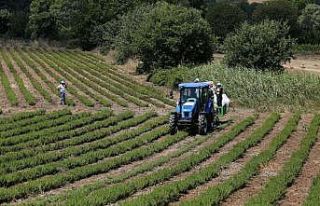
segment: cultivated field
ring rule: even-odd
[[[250,111],[241,110],[231,111],[224,119],[233,121],[229,124],[223,125],[207,136],[192,136],[183,130],[174,135],[169,134],[166,114],[174,104],[158,89],[142,85],[104,63],[101,57],[88,53],[64,50],[17,48],[1,48],[1,106],[5,112],[5,116],[0,116],[0,204],[19,205],[199,205],[319,205],[320,176],[320,143],[318,130],[320,125],[320,114],[290,113],[269,113],[255,114]],[[69,107],[59,108],[56,87],[62,77],[69,83]],[[27,110],[29,111],[7,114],[12,110]]]

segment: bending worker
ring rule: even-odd
[[[59,86],[57,87],[59,92],[60,100],[60,104],[62,105],[66,105],[66,87],[67,87],[65,82],[63,81],[61,81]]]

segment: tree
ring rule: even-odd
[[[284,23],[270,20],[266,20],[256,25],[250,25],[247,23],[243,24],[240,29],[236,30],[235,34],[225,39],[224,47],[226,55],[225,58],[225,62],[230,66],[241,66],[249,68],[275,70],[281,69],[281,63],[289,60],[293,55],[292,48],[294,41],[288,36],[289,30],[289,26]]]
[[[206,21],[201,17],[201,13],[194,9],[190,9],[161,2],[156,4],[155,7],[144,15],[143,20],[135,31],[131,31],[133,40],[130,46],[135,47],[138,55],[143,63],[142,70],[144,72],[149,72],[155,68],[166,68],[176,66],[180,64],[191,64],[206,63],[211,59],[213,50],[212,47],[210,27]]]
[[[304,43],[310,43],[319,44],[320,42],[320,6],[315,4],[308,4],[302,12],[303,13],[299,16],[298,21],[299,26],[303,32],[302,33],[303,36],[301,38]]]
[[[283,22],[286,22],[289,27],[290,25],[290,34],[294,35],[296,33],[297,29],[297,20],[299,12],[297,7],[291,2],[287,0],[277,0],[273,1],[268,1],[262,4],[258,5],[253,13],[253,19],[255,22],[259,22],[263,21],[267,19],[272,20]]]
[[[239,25],[245,21],[246,17],[246,16],[245,12],[241,10],[238,6],[230,4],[224,3],[218,3],[211,6],[210,6],[207,12],[206,18],[209,23],[211,26],[213,34],[223,39],[231,32],[233,32]]]

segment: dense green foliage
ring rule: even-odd
[[[301,36],[302,41],[308,43],[319,44],[320,42],[320,5],[312,4],[308,4],[302,12],[303,13],[299,16],[298,23],[302,31],[302,38]]]
[[[293,56],[292,47],[294,42],[288,35],[290,27],[285,24],[279,22],[266,20],[258,24],[252,25],[246,23],[241,26],[241,28],[236,31],[234,35],[230,36],[225,40],[224,47],[226,55],[225,60],[226,64],[230,66],[241,66],[249,68],[277,70],[282,68],[281,63],[288,61]]]

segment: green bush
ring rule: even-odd
[[[226,3],[219,3],[215,4],[212,4],[209,8],[207,12],[206,17],[207,20],[211,26],[213,34],[224,39],[229,33],[234,31],[242,23],[245,21],[247,16],[245,12],[241,10],[241,8],[235,5],[230,4]]]
[[[139,72],[149,72],[156,68],[167,68],[179,65],[180,64],[196,64],[208,62],[212,57],[213,48],[212,45],[212,39],[209,24],[201,17],[201,13],[197,10],[173,5],[162,2],[156,4],[149,12],[143,13],[141,15],[139,24],[127,27],[121,27],[125,30],[121,32],[126,35],[125,40],[116,48],[123,52],[126,49],[130,50],[123,56],[127,57],[136,54],[143,63],[140,68]]]
[[[302,31],[302,36],[301,38],[304,43],[320,44],[320,5],[312,4],[308,4],[302,12],[298,19],[298,24]]]
[[[297,20],[299,13],[298,8],[291,2],[287,0],[276,0],[274,1],[268,1],[262,4],[258,5],[253,13],[253,19],[255,22],[259,22],[263,21],[267,19],[272,20],[283,22],[286,22],[290,28],[290,33],[294,36],[296,36],[297,32]]]
[[[226,64],[230,66],[242,66],[248,68],[252,68],[264,70],[279,70],[282,68],[281,63],[289,60],[293,55],[292,49],[294,40],[289,37],[288,38],[289,28],[286,24],[274,21],[267,20],[255,25],[250,25],[246,23],[241,26],[241,28],[236,31],[235,34],[226,38],[224,45],[225,53],[226,54],[225,59]]]

